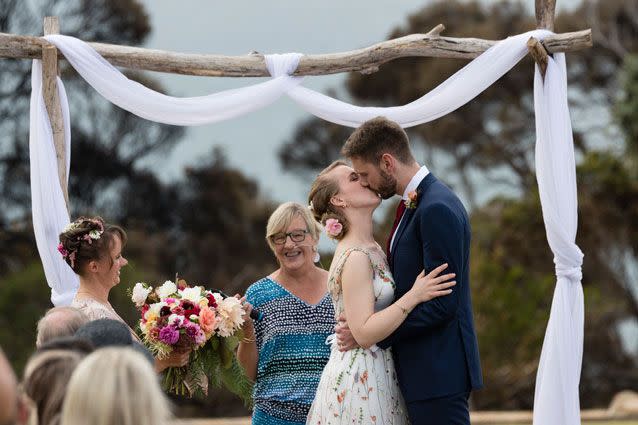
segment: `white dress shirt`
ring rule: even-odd
[[[404,192],[402,198],[401,202],[405,202],[408,198],[409,193],[416,190],[422,181],[429,173],[428,169],[424,164],[419,170],[412,178],[406,187]],[[405,210],[404,212],[394,233],[393,233],[390,245],[390,253],[392,250],[395,236],[397,232],[401,225],[402,220],[405,213]]]

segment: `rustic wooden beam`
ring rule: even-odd
[[[42,47],[43,96],[51,125],[56,154],[58,168],[59,180],[67,207],[67,209],[69,205],[66,165],[66,155],[64,125],[57,84],[58,70],[58,53],[57,48],[53,45],[49,44]],[[59,34],[59,22],[57,17],[44,17],[44,35]]]
[[[546,29],[554,32],[554,20],[556,4],[556,0],[535,0],[535,13],[538,29]],[[545,48],[539,41],[532,37],[528,41],[527,46],[530,54],[538,65],[539,66],[542,78],[544,79],[547,67],[548,59],[548,52]]]
[[[535,0],[535,12],[537,23],[537,28],[547,29],[554,32],[554,20],[556,4],[556,0]]]
[[[428,34],[413,34],[379,43],[365,48],[346,52],[303,56],[294,75],[298,76],[311,75],[323,75],[356,71],[373,71],[386,62],[403,57],[434,57],[474,59],[499,41],[482,39],[445,37],[437,35],[437,27]],[[258,54],[252,54],[241,56],[231,56],[200,54],[189,54],[142,48],[98,43],[88,43],[113,65],[128,68],[189,75],[239,77],[258,77],[269,76],[263,56]],[[42,58],[42,46],[50,44],[40,37],[16,35],[0,33],[0,58]],[[548,52],[570,52],[592,47],[591,28],[582,31],[552,35],[545,38],[542,42]]]
[[[531,56],[539,66],[542,77],[544,78],[546,71],[548,63],[548,53],[542,45],[539,40],[531,36],[527,43],[527,47]]]

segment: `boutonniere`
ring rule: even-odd
[[[404,200],[405,205],[407,209],[414,209],[416,208],[418,203],[419,193],[418,191],[410,191],[407,196],[408,196],[408,199]]]

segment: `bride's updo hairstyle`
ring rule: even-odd
[[[114,261],[110,256],[110,252],[115,242],[115,236],[119,237],[123,246],[126,244],[127,236],[124,230],[118,226],[114,225],[106,224],[101,217],[85,218],[87,217],[80,217],[73,222],[69,224],[59,236],[59,241],[58,250],[66,262],[73,270],[77,274],[82,274],[85,266],[91,261],[98,261],[104,258],[109,258],[112,266]]]
[[[337,235],[331,234],[328,230],[328,234],[332,239],[340,240],[348,233],[349,225],[342,208],[337,207],[330,202],[332,198],[339,193],[339,189],[338,182],[328,175],[331,171],[340,166],[348,166],[347,163],[341,160],[337,160],[320,172],[313,183],[308,197],[309,205],[315,219],[324,226],[326,226],[326,222],[331,219],[337,220],[341,226],[341,230]]]

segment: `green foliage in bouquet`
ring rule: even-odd
[[[235,351],[242,336],[240,331],[240,334],[225,338],[215,336],[208,340],[204,346],[192,353],[188,367],[172,367],[167,369],[162,382],[164,390],[182,396],[204,398],[208,393],[209,387],[218,388],[223,387],[240,397],[248,409],[252,407],[252,393],[253,385],[238,362],[235,355]]]

